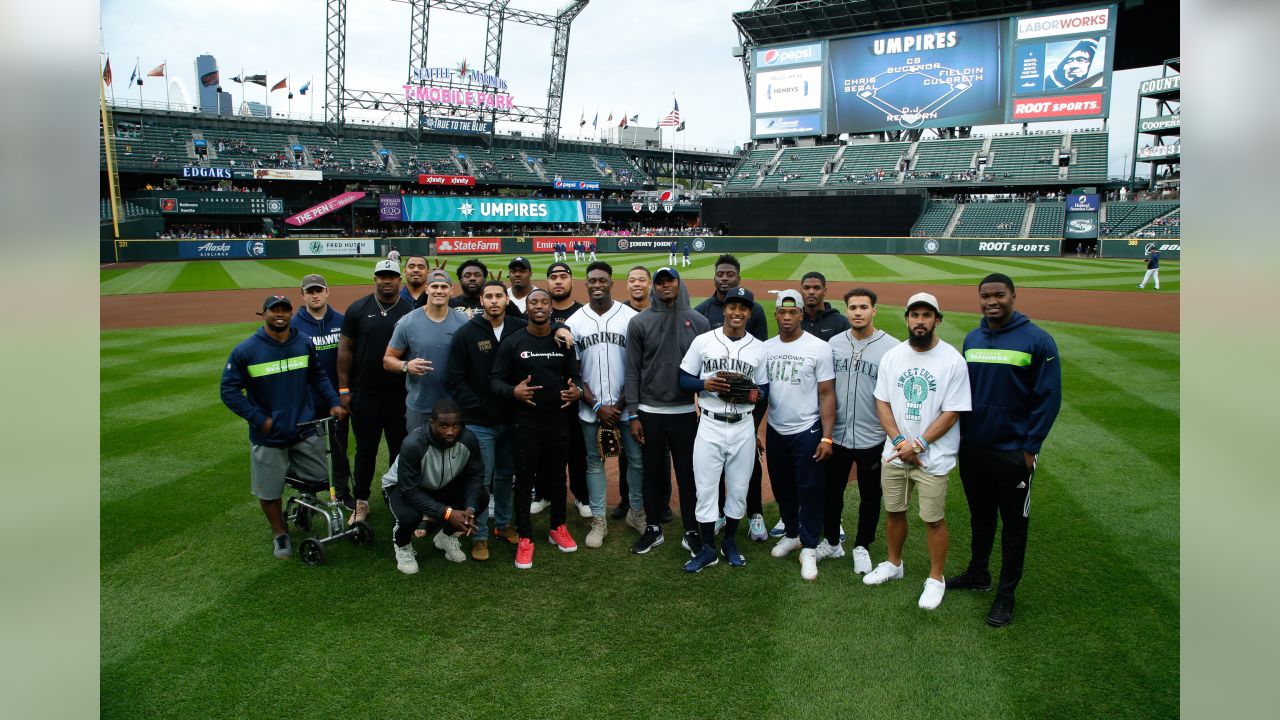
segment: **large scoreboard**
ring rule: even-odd
[[[1108,5],[1048,13],[924,27],[755,48],[752,57],[751,129],[753,138],[762,138],[1077,119],[1105,118],[1108,113],[1117,7]]]

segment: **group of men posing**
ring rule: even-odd
[[[352,303],[344,316],[328,306],[325,279],[309,274],[302,282],[304,305],[291,320],[291,300],[273,295],[264,302],[265,326],[232,352],[222,379],[223,402],[250,423],[252,486],[272,526],[277,557],[292,552],[279,504],[286,470],[323,473],[323,446],[295,424],[328,413],[338,420],[332,440],[334,483],[354,522],[367,519],[376,454],[384,438],[393,463],[380,484],[394,520],[393,541],[398,569],[409,574],[419,570],[412,541],[436,528],[433,544],[451,561],[465,561],[459,538],[470,537],[472,559],[488,560],[490,533],[516,546],[515,566],[530,569],[534,552],[532,515],[549,506],[548,545],[566,553],[578,549],[566,523],[566,470],[579,514],[591,518],[587,547],[600,547],[607,533],[604,464],[597,433],[618,430],[620,504],[612,513],[640,534],[630,551],[643,556],[664,542],[673,473],[679,494],[686,572],[699,572],[723,559],[732,567],[748,563],[736,542],[743,519],[751,540],[780,536],[770,555],[780,559],[798,550],[802,578],[816,580],[819,560],[844,557],[841,521],[846,486],[855,465],[860,499],[851,561],[868,586],[902,578],[910,491],[917,491],[931,565],[918,606],[936,609],[947,589],[988,590],[997,516],[1003,522],[1001,580],[986,622],[996,627],[1009,623],[1025,554],[1030,493],[1036,458],[1060,407],[1060,361],[1052,338],[1014,309],[1014,282],[994,273],[978,285],[982,319],[960,352],[934,334],[943,317],[937,299],[925,292],[912,296],[905,310],[908,338],[902,343],[875,326],[877,295],[864,287],[845,292],[843,314],[826,303],[826,278],[814,271],[775,298],[778,335],[769,339],[764,311],[740,280],[740,264],[725,254],[715,264],[715,293],[695,308],[675,267],[629,270],[626,303],[613,300],[613,268],[599,260],[586,267],[587,305],[572,300],[572,271],[564,261],[549,265],[546,289],[532,286],[529,261],[515,257],[508,266],[510,285],[488,277],[483,262],[468,259],[457,271],[462,293],[453,298],[453,277],[416,255],[406,259],[404,288],[398,263],[382,260],[375,268],[375,292]],[[947,477],[958,461],[971,516],[972,558],[963,574],[943,579],[948,537],[944,516]],[[771,533],[765,526],[761,496],[762,454],[781,518]],[[887,558],[874,567],[870,555],[884,502]],[[346,466],[347,413],[356,439],[355,468]],[[767,416],[765,439],[761,444],[757,426]]]

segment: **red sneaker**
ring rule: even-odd
[[[517,547],[515,562],[516,569],[530,569],[533,565],[534,546],[531,539],[525,538],[521,538]]]
[[[569,553],[577,551],[577,544],[571,536],[565,524],[561,525],[551,530],[549,534],[549,540],[554,544],[563,552]]]

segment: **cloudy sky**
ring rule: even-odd
[[[612,112],[615,126],[623,113],[640,116],[639,125],[652,128],[677,97],[688,128],[679,141],[691,146],[730,150],[749,140],[749,110],[740,62],[729,53],[738,41],[730,13],[750,7],[750,0],[593,0],[573,23],[562,113],[563,135],[589,134],[597,111],[601,130]],[[265,88],[229,82],[242,69],[248,74],[267,73],[272,84],[289,74],[294,89],[311,79],[317,117],[323,113],[325,3],[320,0],[221,0],[216,3],[180,3],[169,0],[102,0],[102,46],[112,59],[115,97],[137,99],[138,89],[127,84],[137,60],[143,73],[166,61],[171,78],[180,81],[191,99],[195,94],[194,57],[207,52],[218,58],[224,90],[232,91],[237,108],[243,96],[262,103]],[[391,0],[349,0],[346,85],[354,89],[399,92],[408,72],[409,5]],[[550,72],[551,30],[508,22],[505,26],[501,73],[517,103],[544,107]],[[475,67],[483,66],[485,19],[437,9],[430,18],[428,65],[455,67],[464,59]],[[1119,175],[1132,148],[1134,98],[1139,81],[1159,74],[1154,68],[1116,73],[1112,95],[1111,172]],[[295,95],[290,109],[283,90],[270,97],[273,111],[305,115],[313,109],[310,97]],[[554,14],[567,0],[511,0],[514,8]],[[165,86],[150,81],[141,88],[144,101],[165,103]],[[370,111],[361,116],[393,123],[396,118]],[[580,131],[578,121],[585,112],[587,127]],[[1097,126],[1096,121],[1074,125]]]

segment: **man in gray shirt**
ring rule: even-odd
[[[383,367],[389,372],[405,374],[406,380],[406,432],[412,432],[430,419],[430,412],[438,400],[449,397],[444,381],[448,352],[454,333],[469,320],[464,314],[450,311],[449,301],[452,290],[452,280],[448,273],[437,269],[428,273],[426,286],[427,304],[407,314],[397,322],[383,358]]]
[[[873,568],[868,548],[873,541],[879,523],[881,500],[881,456],[886,436],[877,416],[874,392],[881,358],[890,349],[899,344],[899,340],[874,327],[877,297],[873,291],[863,288],[854,288],[845,294],[846,314],[851,328],[830,338],[835,373],[836,407],[833,455],[827,463],[827,477],[823,539],[817,549],[817,560],[842,557],[844,553],[839,537],[844,494],[852,467],[856,463],[860,503],[857,527],[852,555],[855,573],[868,574]]]

